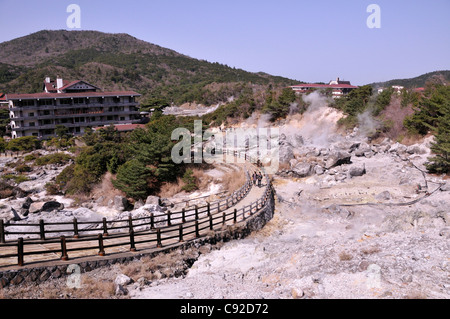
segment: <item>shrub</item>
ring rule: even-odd
[[[193,176],[193,171],[190,169],[188,169],[184,174],[182,179],[185,184],[182,188],[184,190],[188,192],[191,192],[198,189],[197,182],[197,181],[194,175]]]
[[[112,180],[114,187],[126,193],[127,196],[136,199],[144,199],[149,195],[150,189],[148,184],[148,180],[152,174],[151,170],[144,165],[141,161],[134,159],[127,162],[118,169],[117,176],[116,180]]]
[[[71,159],[72,161],[72,157],[64,153],[53,153],[55,154],[51,154],[41,157],[40,157],[35,160],[35,164],[38,166],[42,166],[52,164],[64,165],[68,163]]]
[[[23,183],[24,182],[29,181],[29,178],[26,176],[22,175],[6,174],[8,175],[3,175],[2,178],[6,180],[12,180],[17,184]]]
[[[20,165],[15,168],[16,172],[23,173],[27,173],[32,171],[32,168],[31,167],[24,164],[22,164]]]
[[[12,140],[8,142],[6,149],[8,150],[15,151],[27,151],[29,152],[41,148],[41,142],[37,137],[31,136],[26,136],[28,137],[23,137],[15,139]]]

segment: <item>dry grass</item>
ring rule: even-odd
[[[181,254],[177,251],[171,252],[167,254],[160,254],[153,257],[143,257],[138,261],[126,264],[121,266],[121,272],[135,281],[141,278],[144,278],[149,281],[157,280],[162,278],[169,277],[176,275],[175,272],[181,272],[189,268],[185,261],[189,259],[197,260],[199,254],[188,250]]]
[[[340,262],[341,261],[348,261],[353,259],[353,256],[346,252],[341,252],[339,255]]]
[[[361,249],[361,253],[365,255],[369,255],[378,253],[382,250],[378,247],[376,246],[373,246],[369,247]]]
[[[183,191],[182,189],[185,184],[181,178],[178,178],[176,182],[172,183],[164,183],[161,187],[159,193],[156,195],[162,198],[170,198]]]
[[[94,186],[92,191],[91,192],[91,197],[95,199],[99,199],[102,195],[104,198],[102,204],[106,204],[109,200],[114,199],[115,196],[124,196],[124,193],[117,189],[113,186],[112,181],[114,177],[114,175],[109,172],[107,172],[102,179],[102,181],[98,184]]]
[[[198,188],[198,191],[207,191],[212,183],[221,183],[225,191],[233,192],[233,191],[237,190],[245,184],[246,180],[245,175],[242,170],[233,170],[226,172],[221,178],[216,178],[205,172],[212,168],[210,167],[196,166],[191,168],[193,172],[193,176],[195,177]],[[166,183],[162,185],[159,192],[157,196],[164,198],[169,198],[183,192],[183,187],[185,184],[182,178],[178,178],[176,182],[172,183]]]
[[[246,177],[242,170],[233,170],[229,172],[228,172],[223,175],[221,179],[222,181],[222,185],[225,191],[232,192],[237,190],[243,186],[246,182]]]

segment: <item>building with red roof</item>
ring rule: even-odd
[[[84,81],[65,81],[59,78],[54,81],[46,77],[43,86],[43,92],[32,94],[6,94],[4,98],[8,105],[10,113],[12,136],[14,138],[26,136],[36,136],[40,138],[49,138],[55,136],[55,130],[57,126],[65,126],[72,135],[82,135],[87,127],[94,127],[119,124],[132,124],[139,123],[140,119],[139,107],[136,98],[141,95],[133,91],[120,91],[104,92],[99,88]]]
[[[350,81],[342,81],[338,78],[334,81],[332,81],[328,84],[302,84],[291,86],[291,87],[296,93],[301,94],[307,93],[315,90],[326,89],[330,90],[332,94],[333,98],[338,98],[347,94],[355,89],[359,87],[351,85]]]

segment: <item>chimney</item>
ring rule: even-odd
[[[59,89],[63,87],[64,86],[63,83],[63,79],[58,77],[57,79],[56,88]]]

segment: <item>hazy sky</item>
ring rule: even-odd
[[[221,63],[254,72],[261,71],[308,82],[327,81],[339,77],[358,85],[398,78],[414,77],[432,71],[450,69],[450,0],[409,1],[391,0],[343,0],[339,1],[267,0],[146,0],[110,1],[88,0],[0,0],[0,43],[44,29],[68,29],[66,21],[70,14],[65,11],[70,3],[81,7],[81,30],[95,30],[112,33],[127,33],[140,39],[166,47],[195,58]],[[369,29],[366,22],[370,14],[366,8],[371,4],[377,4],[381,9],[381,28]]]

